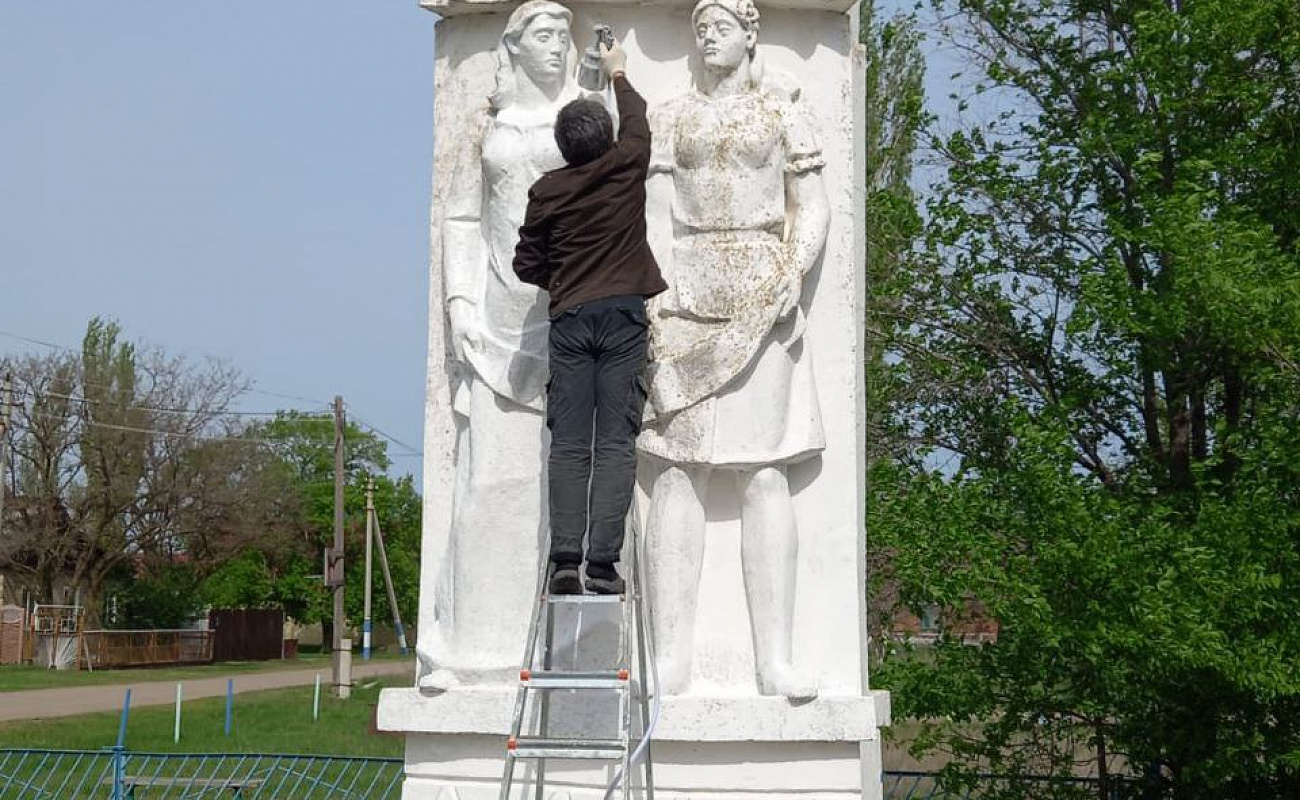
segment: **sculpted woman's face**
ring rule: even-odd
[[[753,32],[745,30],[735,16],[720,6],[709,6],[699,16],[695,26],[696,46],[706,68],[716,72],[730,72],[738,68],[747,56],[756,38]]]
[[[533,18],[522,31],[517,41],[507,41],[507,45],[516,65],[522,68],[526,75],[536,83],[550,83],[564,78],[570,39],[569,24],[564,17],[544,14]]]

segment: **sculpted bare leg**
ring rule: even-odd
[[[765,695],[782,695],[793,701],[809,701],[818,695],[815,680],[794,670],[792,655],[792,638],[798,550],[798,533],[785,472],[783,467],[765,467],[753,472],[740,472],[743,575],[753,628],[759,692]]]
[[[693,637],[704,549],[706,520],[704,500],[708,476],[707,469],[688,469],[678,466],[668,466],[656,478],[651,492],[646,548],[648,585],[657,663],[663,691],[667,694],[680,694],[689,687],[693,645]]]

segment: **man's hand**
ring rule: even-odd
[[[602,68],[608,78],[612,78],[618,73],[626,73],[626,54],[621,45],[616,41],[612,47],[608,47],[601,41],[600,46],[600,53]]]
[[[454,297],[448,303],[448,318],[450,330],[449,338],[453,360],[463,363],[466,359],[466,350],[477,349],[481,338],[478,328],[477,312],[474,304],[462,297]]]

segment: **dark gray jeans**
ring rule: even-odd
[[[562,312],[551,320],[549,339],[550,382],[548,386],[547,424],[551,434],[549,461],[549,505],[552,536],[550,554],[552,561],[581,562],[584,534],[589,532],[587,557],[590,562],[612,564],[618,561],[635,479],[636,458],[635,443],[647,392],[643,373],[647,356],[647,319],[643,296],[617,296],[589,302]]]

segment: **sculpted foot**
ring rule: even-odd
[[[443,668],[436,669],[420,678],[419,683],[419,689],[435,692],[442,692],[460,685],[459,677],[451,670]]]
[[[785,696],[792,704],[806,703],[816,698],[818,691],[815,680],[797,671],[789,663],[774,665],[763,670],[759,675],[758,684],[759,693],[768,696]]]

